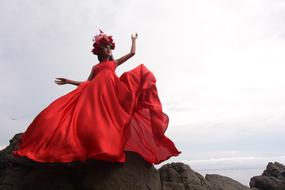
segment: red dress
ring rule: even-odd
[[[65,95],[58,98],[50,104],[37,115],[22,136],[19,143],[19,149],[12,152],[15,157],[24,156],[39,162],[65,162],[80,161],[84,162],[87,159],[96,159],[117,162],[126,162],[125,151],[132,151],[141,155],[147,162],[157,164],[173,156],[178,156],[181,152],[177,150],[173,142],[164,135],[168,125],[168,116],[162,112],[162,107],[158,96],[157,89],[155,84],[156,80],[153,74],[142,64],[118,77],[115,73],[115,61],[105,61],[93,66],[92,71],[95,77],[90,81],[84,81],[75,89]]]

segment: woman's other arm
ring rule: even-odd
[[[59,85],[70,84],[78,86],[81,84],[81,81],[76,81],[64,78],[56,78],[56,80],[54,82]]]
[[[59,85],[70,84],[78,86],[83,82],[81,81],[76,81],[64,78],[56,78],[55,83]],[[90,81],[93,79],[94,75],[92,69],[91,72],[87,80]]]

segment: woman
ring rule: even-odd
[[[164,135],[166,129],[168,125],[168,116],[162,112],[162,109],[155,84],[156,80],[153,74],[142,64],[131,70],[124,73],[119,77],[115,75],[115,69],[134,55],[135,55],[137,34],[131,36],[132,42],[131,51],[121,58],[114,60],[112,55],[112,51],[115,47],[112,37],[107,35],[100,31],[100,34],[95,36],[92,52],[98,57],[99,64],[93,66],[90,74],[87,80],[82,82],[61,78],[56,78],[55,82],[60,85],[65,84],[72,84],[78,86],[76,89],[57,99],[39,113],[22,136],[19,145],[19,149],[13,152],[15,157],[24,156],[39,162],[66,162],[79,161],[83,162],[87,159],[95,159],[116,162],[126,162],[125,151],[130,151],[138,153],[148,162],[152,164],[157,164],[173,156],[178,156],[181,152],[177,150],[173,142]]]

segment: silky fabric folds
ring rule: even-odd
[[[66,162],[79,161],[83,162],[87,159],[95,159],[116,162],[126,162],[125,150],[135,152],[142,156],[147,162],[157,164],[167,159],[172,156],[176,156],[180,154],[172,141],[164,135],[168,125],[169,120],[167,115],[163,113],[156,86],[156,80],[152,72],[147,69],[142,63],[133,69],[124,73],[119,78],[115,73],[116,66],[114,61],[105,61],[93,66],[92,71],[94,75],[93,79],[82,82],[77,88],[62,96],[55,100],[38,114],[21,137],[18,150],[13,151],[13,155],[17,157],[24,156],[39,162]]]

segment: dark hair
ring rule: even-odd
[[[101,62],[102,62],[104,58],[103,54],[98,54],[97,57],[100,63]],[[112,54],[109,58],[109,60],[114,60],[113,56]]]

